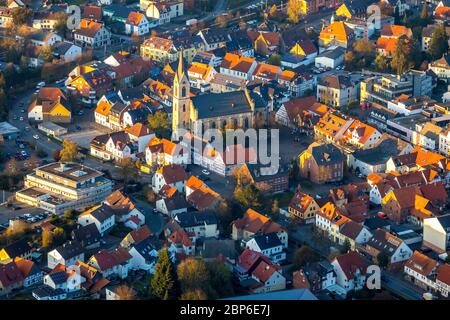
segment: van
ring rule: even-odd
[[[39,89],[45,86],[46,84],[46,83],[42,81],[43,82],[39,82],[36,87],[38,89]]]

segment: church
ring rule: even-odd
[[[246,129],[254,126],[255,106],[255,100],[247,89],[243,90],[217,94],[211,93],[191,97],[189,80],[183,66],[183,54],[181,50],[177,71],[174,78],[173,89],[172,120],[172,129],[174,133],[178,129],[185,129],[194,132],[199,132],[200,129],[204,131],[208,129],[234,129],[239,128]]]

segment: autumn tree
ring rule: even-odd
[[[19,26],[25,24],[31,17],[33,13],[33,10],[30,8],[18,8],[12,12],[11,16],[12,14],[13,23],[15,26]]]
[[[130,157],[129,157],[121,159],[118,163],[118,164],[120,168],[120,173],[122,180],[123,178],[125,192],[126,191],[128,184],[135,175],[136,172],[134,163]]]
[[[279,209],[280,211],[279,205],[279,201],[276,199],[274,199],[272,203],[272,205],[271,210],[272,214],[276,215],[279,214]]]
[[[156,133],[159,135],[165,135],[165,134],[170,128],[170,122],[167,113],[163,111],[157,111],[153,114],[150,114],[147,119],[149,127]]]
[[[289,18],[292,23],[296,24],[300,19],[302,12],[303,5],[301,0],[289,0],[287,6],[287,13]]]
[[[59,153],[60,161],[67,162],[73,162],[76,158],[78,151],[78,147],[76,143],[66,138],[63,142],[62,148]]]
[[[14,177],[18,175],[20,171],[20,168],[18,162],[13,158],[7,162],[5,166],[4,172],[7,176],[12,177]]]
[[[42,232],[41,240],[42,242],[42,247],[45,248],[50,248],[53,244],[53,234],[51,231],[44,229]]]
[[[234,191],[233,195],[234,199],[244,207],[259,207],[261,204],[261,196],[259,192],[253,184],[248,184],[247,186],[241,187],[237,186]]]
[[[407,40],[401,38],[397,40],[397,45],[393,53],[392,58],[391,65],[392,69],[396,70],[397,74],[401,75],[414,65],[413,61],[411,61],[411,48],[408,40]]]
[[[204,291],[207,295],[212,289],[210,284],[211,278],[206,264],[203,260],[192,258],[188,258],[183,261],[178,265],[177,272],[178,278],[180,282],[181,289],[184,294],[192,290],[200,289]]]
[[[269,12],[270,16],[274,16],[276,15],[278,10],[276,4],[273,4],[270,9]]]
[[[116,288],[116,295],[118,296],[119,300],[136,300],[136,293],[133,289],[128,286],[124,284],[120,285]]]
[[[171,299],[175,299],[178,295],[178,291],[177,274],[174,266],[172,261],[170,259],[168,249],[164,249],[159,252],[158,261],[155,267],[155,271],[154,275],[151,280],[151,294],[157,298],[167,300]]]
[[[390,67],[389,60],[386,56],[382,54],[378,54],[376,57],[375,62],[375,67],[377,71],[382,72],[386,72],[388,71]]]
[[[181,295],[180,300],[207,300],[208,298],[205,292],[201,289],[196,289],[192,290],[188,290]]]

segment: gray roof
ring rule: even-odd
[[[294,289],[263,293],[250,295],[231,297],[222,300],[319,300],[311,292],[309,289],[301,288],[303,289]]]
[[[261,235],[254,237],[254,239],[258,245],[261,250],[263,250],[279,246],[283,245],[282,244],[276,232],[272,233],[270,233],[263,235]]]
[[[203,212],[189,211],[191,212],[186,212],[177,214],[175,218],[179,223],[182,228],[187,228],[204,225],[210,225],[217,224],[217,219],[216,215],[212,212]]]
[[[251,113],[252,111],[251,106],[244,91],[234,91],[230,92],[217,94],[208,94],[196,96],[191,99],[194,106],[198,112],[198,119],[205,119],[236,114],[247,113]]]
[[[379,145],[374,148],[363,150],[354,151],[353,155],[355,158],[365,163],[371,164],[373,165],[386,163],[390,158],[398,155],[400,151],[398,148],[397,140],[391,139],[384,139]]]
[[[28,243],[25,239],[24,239],[17,241],[5,247],[4,249],[10,258],[13,258],[18,257],[26,253],[27,252],[31,251],[31,248]]]
[[[69,241],[60,246],[54,249],[66,260],[77,256],[82,254],[83,250],[79,242],[75,241]]]
[[[318,55],[318,57],[325,57],[331,59],[336,59],[344,55],[345,53],[345,49],[339,46],[333,49],[327,50]]]
[[[106,205],[102,205],[102,206],[90,212],[90,216],[91,215],[101,223],[114,216],[114,212],[110,207]]]
[[[328,165],[341,162],[344,160],[344,157],[338,148],[331,144],[322,144],[324,145],[314,146],[312,149],[312,155],[318,165]]]
[[[439,222],[442,226],[442,227],[446,229],[449,228],[450,228],[450,214],[446,214],[448,215],[445,215],[437,217],[437,218]]]
[[[62,43],[57,43],[52,49],[54,54],[57,55],[65,55],[65,53],[75,44],[73,44],[69,42],[60,42]]]
[[[73,239],[81,243],[82,241],[85,245],[89,245],[93,243],[97,242],[100,240],[101,236],[94,222],[85,226],[81,226],[78,228],[72,231]]]

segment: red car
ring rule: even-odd
[[[382,212],[378,212],[377,215],[379,217],[382,219],[388,219],[388,217],[386,213]]]

